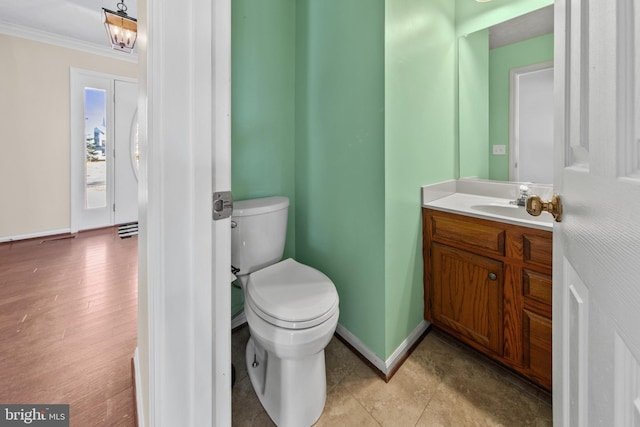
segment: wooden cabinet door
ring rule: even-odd
[[[529,374],[536,382],[551,390],[552,372],[552,349],[551,345],[552,337],[552,321],[548,318],[534,313],[525,309],[523,312],[523,345],[524,367],[529,370]]]
[[[502,262],[439,244],[433,243],[431,247],[432,267],[432,292],[431,299],[433,320],[435,324],[452,330],[467,340],[483,347],[497,355],[503,355],[503,267]]]

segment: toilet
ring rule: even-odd
[[[246,364],[251,383],[262,405],[275,424],[281,427],[294,426],[311,426],[318,420],[324,408],[326,397],[326,379],[324,350],[332,337],[337,325],[339,313],[337,291],[331,280],[320,271],[291,259],[281,261],[285,243],[289,200],[285,197],[268,197],[234,202],[232,217],[232,268],[240,281],[245,297],[245,310],[250,336],[246,349]]]

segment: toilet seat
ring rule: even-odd
[[[325,275],[316,269],[299,263],[292,259],[288,259],[253,273],[249,277],[245,291],[246,301],[258,316],[264,320],[276,326],[289,329],[303,329],[319,325],[329,319],[338,309],[339,298],[333,282]]]

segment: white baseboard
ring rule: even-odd
[[[246,323],[247,322],[246,317],[244,310],[243,310],[237,314],[232,318],[231,323],[231,328],[232,330]]]
[[[347,342],[379,370],[385,374],[386,374],[386,365],[384,361],[373,352],[353,334],[340,324],[338,324],[336,329],[336,333]]]
[[[398,363],[402,360],[405,355],[429,327],[430,323],[423,320],[396,349],[386,361],[381,359],[354,335],[342,325],[338,324],[336,329],[336,333],[385,375],[392,371]],[[242,311],[232,318],[231,325],[232,330],[242,325],[247,322],[245,313]]]
[[[134,372],[135,390],[137,422],[137,427],[145,427],[144,416],[141,397],[141,380],[139,362],[139,358],[138,347],[134,351],[133,360]]]
[[[41,232],[9,236],[0,236],[0,243],[16,241],[29,239],[41,237],[47,237],[62,234],[66,234],[70,233],[70,228],[65,228],[67,229],[52,230]]]
[[[387,370],[385,374],[389,372],[394,368],[396,364],[402,360],[404,356],[418,340],[420,338],[430,325],[430,323],[424,320],[409,334],[409,335],[392,354],[385,362]]]
[[[397,363],[402,360],[404,356],[423,334],[430,325],[430,323],[423,320],[398,347],[386,361],[382,360],[354,335],[339,323],[335,332],[346,341],[379,370],[385,375],[392,371]]]

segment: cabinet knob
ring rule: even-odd
[[[494,273],[489,273],[488,277],[490,280],[495,281],[497,279],[497,275]]]

